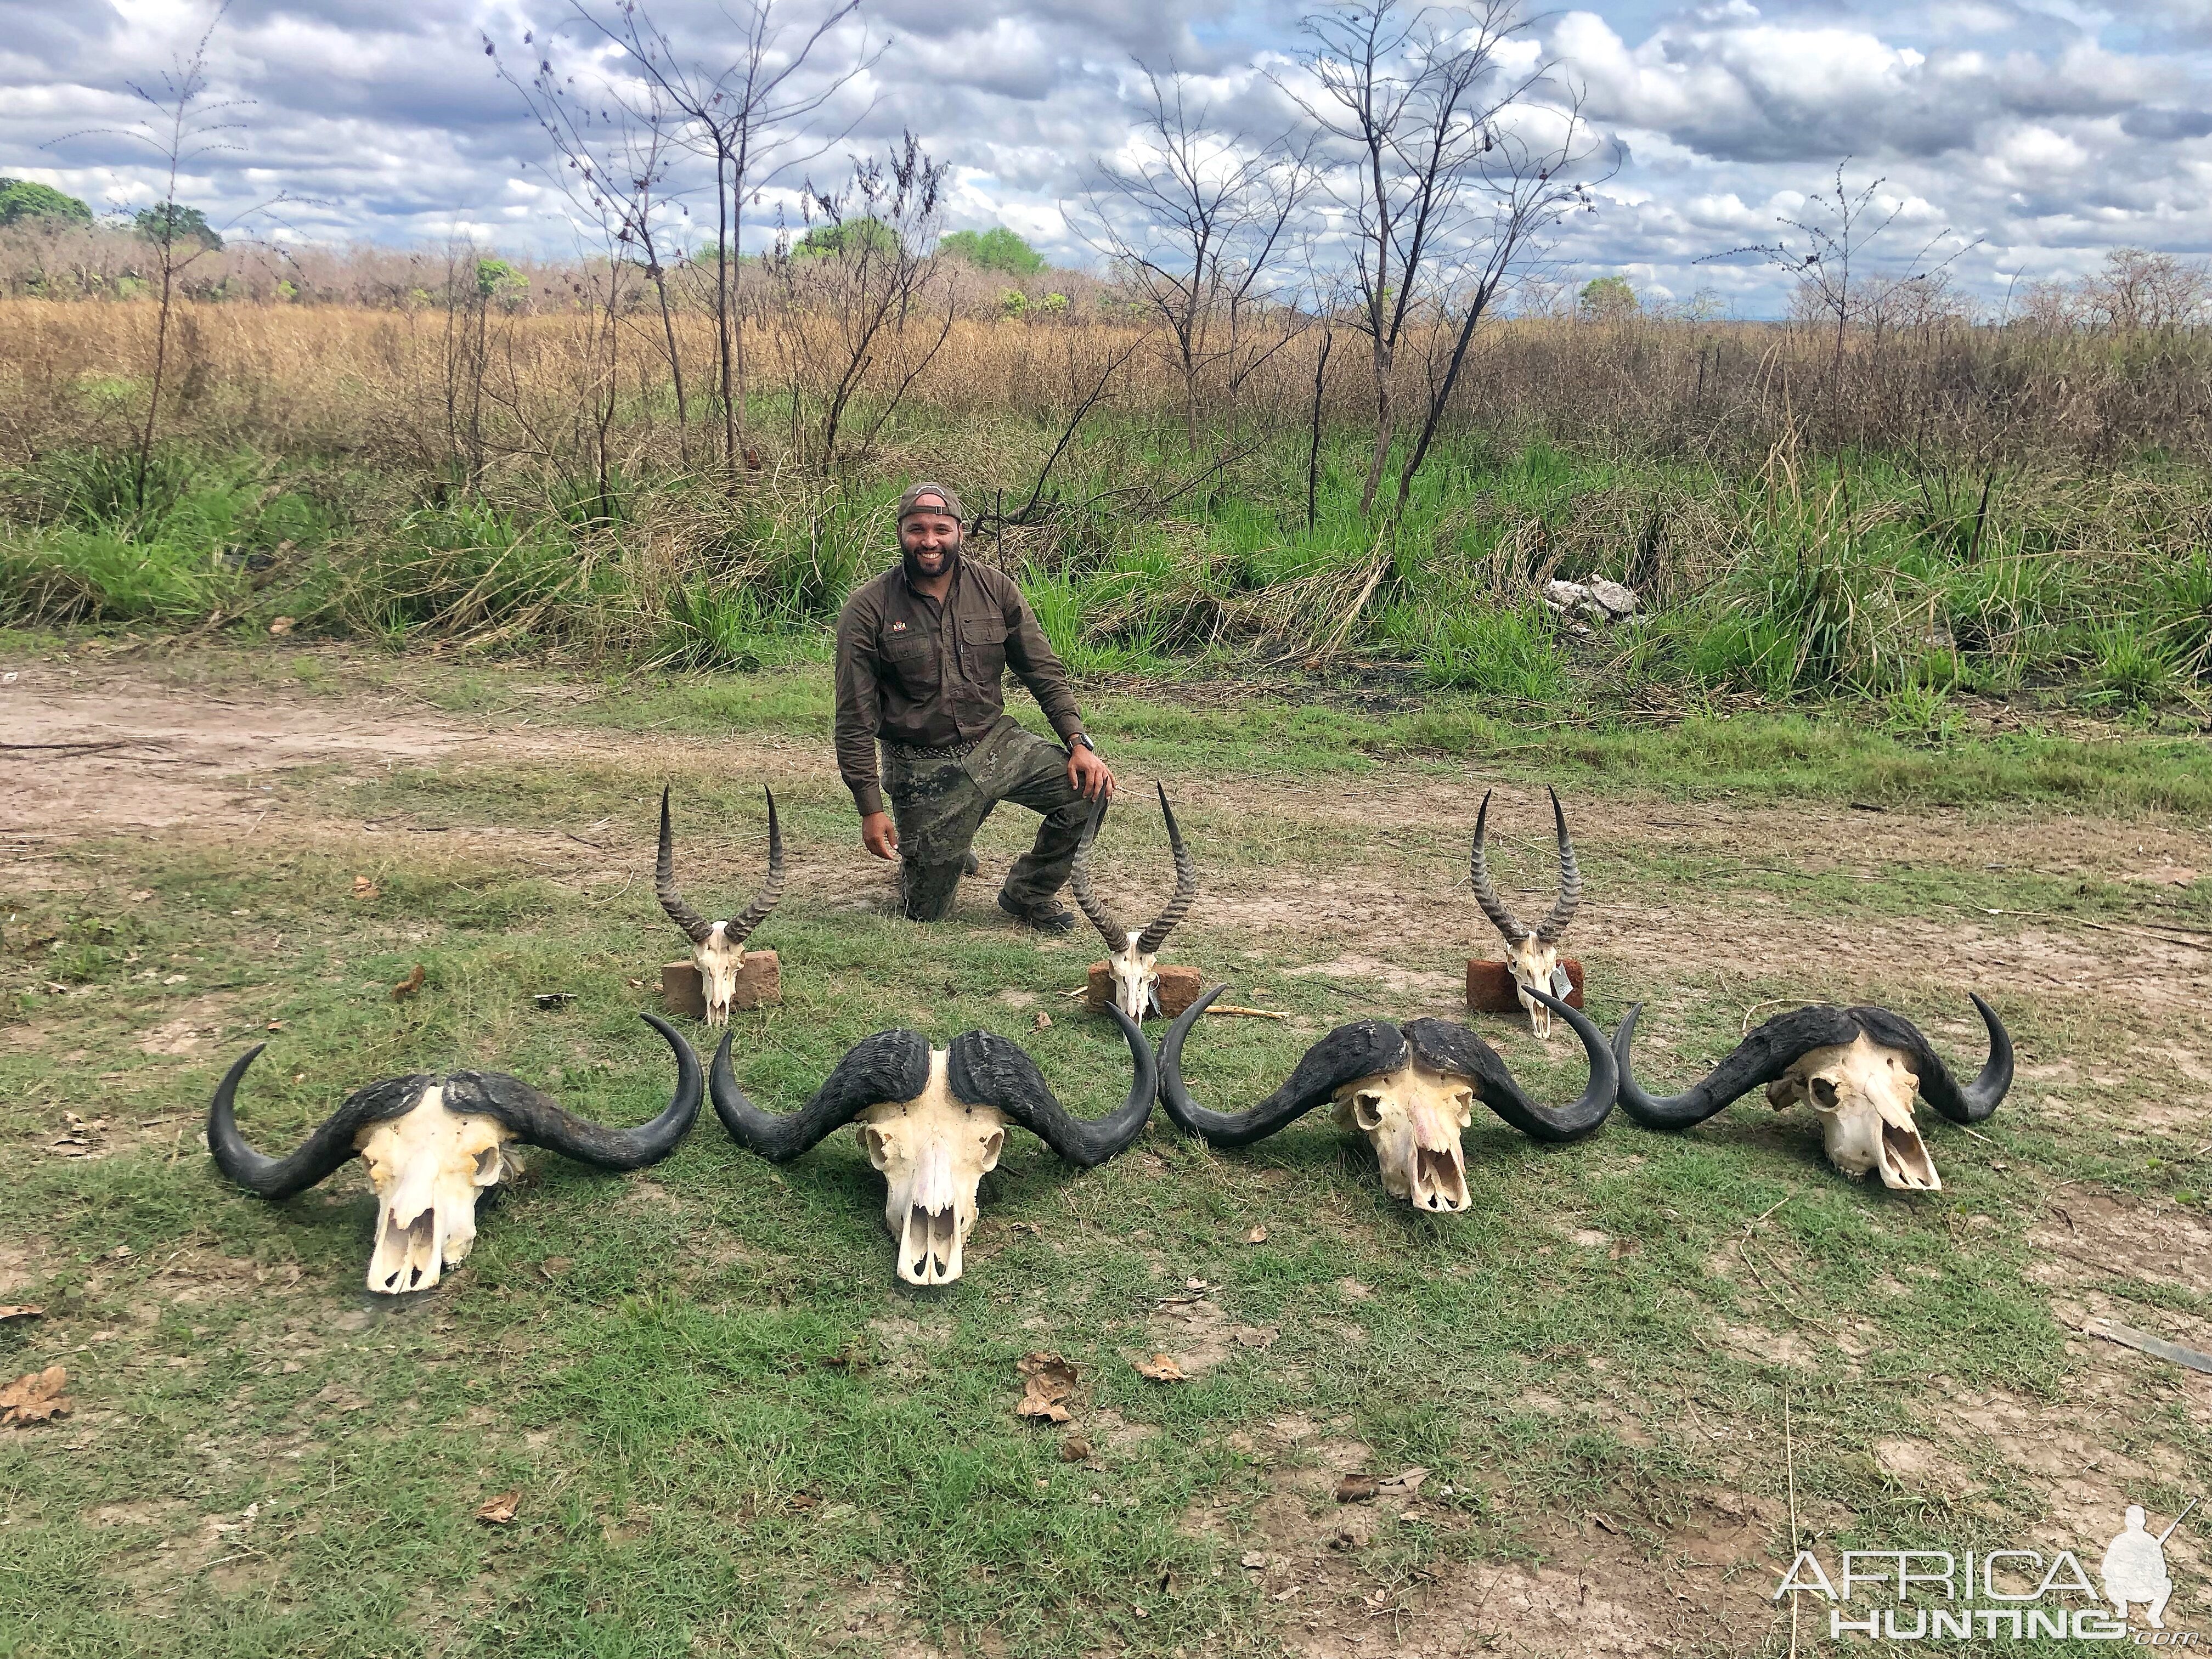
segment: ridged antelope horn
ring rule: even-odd
[[[1198,893],[1194,864],[1186,848],[1162,784],[1156,784],[1170,842],[1176,872],[1176,890],[1158,917],[1139,934],[1135,949],[1141,955],[1156,954],[1190,908]]]
[[[706,943],[713,926],[686,904],[675,887],[672,863],[672,836],[670,810],[671,788],[665,785],[661,806],[654,887],[655,894],[665,913],[695,945]]]
[[[1110,955],[1126,949],[1127,934],[1092,889],[1087,867],[1087,855],[1102,825],[1109,801],[1103,795],[1096,804],[1080,840],[1069,872],[1070,890],[1079,908],[1103,938]]]
[[[1555,945],[1570,925],[1582,901],[1582,885],[1575,855],[1556,789],[1549,790],[1554,811],[1559,855],[1560,888],[1559,898],[1537,931],[1539,939],[1547,945]]]
[[[1488,869],[1484,847],[1487,811],[1493,793],[1486,791],[1480,810],[1470,854],[1470,875],[1474,896],[1488,919],[1510,945],[1519,945],[1528,936],[1498,895]]]
[[[763,885],[744,913],[725,925],[725,939],[732,947],[740,944],[768,917],[779,901],[785,880],[785,864],[778,817],[772,793],[764,787],[769,823],[769,870]]]

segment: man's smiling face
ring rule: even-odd
[[[946,511],[924,507],[910,512],[900,525],[900,542],[912,569],[927,579],[944,574],[961,544],[960,523]]]

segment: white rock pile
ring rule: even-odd
[[[1546,582],[1542,601],[1553,612],[1570,619],[1570,631],[1580,635],[1590,632],[1588,619],[1607,626],[1631,619],[1638,611],[1638,598],[1632,589],[1604,577],[1594,576],[1583,582],[1556,579]]]

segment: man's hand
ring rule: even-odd
[[[1106,763],[1088,747],[1078,744],[1071,749],[1067,767],[1069,783],[1087,800],[1111,799],[1115,786],[1113,775]]]
[[[888,860],[897,856],[898,836],[889,813],[880,811],[864,815],[861,826],[863,844],[866,850],[878,858]]]

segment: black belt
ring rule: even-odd
[[[943,760],[963,758],[980,745],[981,739],[939,745],[913,744],[886,738],[882,740],[886,746],[903,757],[913,759]]]

